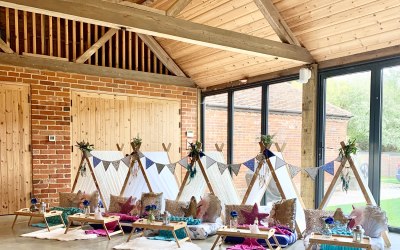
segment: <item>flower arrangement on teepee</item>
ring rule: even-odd
[[[268,135],[261,135],[261,141],[265,147],[269,149],[272,145],[274,143],[273,139],[275,136],[275,134],[271,135],[267,134]]]
[[[349,139],[345,146],[339,149],[339,156],[341,159],[350,157],[352,153],[353,154],[357,154],[358,149],[356,145],[356,139],[353,140]],[[346,194],[349,188],[351,178],[350,173],[350,166],[346,166],[340,174],[340,178],[342,186],[342,190],[346,192]]]
[[[82,154],[90,155],[90,153],[93,149],[94,151],[94,145],[89,143],[90,142],[85,142],[84,140],[80,142],[75,142],[78,144],[74,145],[79,148],[81,150]],[[86,161],[83,161],[80,167],[79,168],[79,172],[81,173],[81,177],[82,176],[86,175]]]
[[[187,169],[188,170],[190,174],[190,178],[194,178],[197,172],[195,164],[196,160],[203,156],[204,155],[201,150],[202,145],[201,142],[197,141],[194,143],[190,143],[189,146],[190,151],[188,156],[189,158]]]
[[[140,138],[139,134],[131,140],[131,145],[134,152],[138,152],[140,148],[142,143],[142,139]]]

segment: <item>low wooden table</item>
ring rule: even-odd
[[[275,229],[270,229],[266,231],[261,231],[258,233],[251,233],[249,229],[233,229],[225,227],[223,227],[217,231],[217,237],[211,249],[212,250],[213,250],[218,243],[219,240],[222,239],[218,246],[221,246],[227,236],[246,238],[265,239],[268,249],[273,250],[273,249],[278,250],[282,249],[276,237],[275,236]],[[273,238],[275,243],[277,247],[273,248],[268,240],[272,237]]]
[[[331,238],[326,238],[322,235],[317,233],[313,233],[310,237],[309,239],[309,243],[310,243],[307,249],[307,250],[311,250],[313,245],[319,244],[332,245],[351,247],[358,248],[364,248],[368,250],[372,250],[372,248],[369,237],[364,237],[362,241],[360,242],[354,242],[352,236],[333,235]]]
[[[15,218],[12,225],[12,229],[13,229],[19,215],[20,216],[26,216],[30,217],[29,222],[28,220],[28,225],[29,227],[32,219],[32,217],[42,218],[44,221],[49,232],[51,228],[57,228],[61,226],[65,226],[65,223],[62,217],[62,211],[56,211],[56,210],[44,213],[35,212],[31,212],[29,208],[25,208],[14,212]],[[53,216],[58,216],[61,220],[62,224],[57,225],[49,227],[48,222],[47,222],[46,218],[51,217],[55,217]]]
[[[111,240],[111,236],[121,233],[122,233],[123,236],[124,234],[123,230],[119,221],[120,217],[118,216],[113,216],[105,217],[102,219],[95,219],[94,215],[93,214],[89,215],[81,214],[82,213],[78,213],[73,215],[68,216],[68,220],[69,222],[65,232],[66,235],[70,227],[74,221],[82,223],[81,224],[81,229],[84,223],[102,224],[106,233],[109,240]],[[109,233],[105,224],[106,224],[110,222],[115,222],[113,221],[117,221],[119,229],[120,230],[116,231]]]
[[[186,222],[172,222],[168,225],[163,225],[163,223],[159,221],[156,221],[150,224],[147,223],[147,219],[140,219],[135,222],[131,223],[133,228],[127,240],[128,243],[134,232],[136,228],[142,229],[157,230],[166,230],[171,231],[174,238],[178,246],[179,249],[180,247],[180,242],[191,241],[189,231]],[[187,237],[184,238],[180,240],[179,241],[177,237],[175,231],[182,228],[186,231]],[[143,231],[138,235],[143,236],[144,231]]]

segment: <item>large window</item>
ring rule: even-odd
[[[329,162],[337,158],[341,141],[356,140],[360,150],[357,155],[353,156],[354,162],[367,183],[368,172],[369,150],[370,95],[371,75],[370,71],[366,71],[336,76],[328,77],[325,84],[326,92],[325,119],[325,162]],[[339,206],[346,213],[351,212],[352,206],[361,206],[365,205],[365,200],[355,179],[353,172],[349,170],[348,162],[344,169],[345,173],[349,172],[350,180],[350,186],[347,192],[343,190],[340,180],[338,181],[333,194],[328,204],[328,209],[333,210]],[[324,172],[324,187],[325,193],[334,176]],[[335,173],[340,165],[339,162],[335,161]]]
[[[387,213],[390,226],[396,227],[400,227],[400,217],[398,214],[400,207],[400,125],[400,117],[399,113],[400,107],[400,101],[399,97],[400,89],[400,66],[384,68],[382,73],[383,79],[383,92],[382,123],[382,141],[381,164],[381,176],[380,205]]]
[[[359,150],[357,155],[353,156],[354,162],[361,176],[368,185],[375,200],[386,212],[391,230],[399,231],[400,221],[398,214],[400,203],[400,122],[399,114],[400,104],[399,98],[400,88],[400,59],[395,59],[385,60],[325,71],[320,73],[319,91],[321,100],[319,119],[319,164],[329,162],[337,156],[340,141],[345,141],[356,138]],[[351,205],[360,206],[366,203],[352,172],[350,172],[350,185],[347,193],[342,191],[340,181],[335,188],[335,194],[330,198],[329,208],[341,207],[345,212],[351,212]],[[318,191],[320,200],[332,180],[332,175],[325,173],[322,179],[323,185],[323,191]],[[339,166],[339,162],[335,162],[335,170]]]

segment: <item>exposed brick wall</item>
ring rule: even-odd
[[[234,163],[241,163],[257,155],[259,148],[258,144],[260,136],[261,126],[261,116],[260,112],[235,111],[234,116]],[[270,114],[268,119],[269,133],[272,134],[276,133],[275,141],[281,145],[285,141],[287,144],[283,153],[284,161],[297,166],[301,166],[301,131],[302,121],[300,115]],[[227,111],[223,109],[207,108],[205,116],[205,148],[209,150],[215,150],[214,143],[227,143]],[[327,150],[326,160],[334,160],[337,156],[341,140],[346,140],[348,121],[328,118],[327,122],[326,141],[326,148],[331,150]],[[245,177],[249,170],[242,165],[239,175],[234,177],[234,183],[241,198],[247,189],[247,185]],[[300,175],[297,175],[294,181],[297,187],[300,188]],[[226,149],[223,150],[226,160]],[[327,181],[333,177],[328,176]],[[277,150],[273,146],[272,151]]]
[[[33,191],[36,197],[52,203],[57,202],[58,192],[69,192],[71,188],[71,147],[72,143],[71,138],[70,111],[71,89],[99,91],[111,93],[122,93],[148,96],[173,98],[181,100],[182,110],[182,137],[181,148],[185,149],[186,138],[185,131],[190,130],[195,131],[195,139],[197,135],[197,90],[192,88],[136,82],[136,81],[86,75],[40,70],[28,68],[0,65],[0,81],[8,83],[19,83],[31,85],[31,93],[32,159],[32,173]],[[57,142],[48,142],[48,135],[57,135]],[[187,151],[183,150],[182,155],[186,155]]]

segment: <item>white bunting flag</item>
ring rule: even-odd
[[[176,166],[176,163],[170,163],[172,164],[168,164],[167,166],[171,173],[174,174]]]
[[[275,169],[277,169],[281,168],[281,167],[286,165],[286,162],[280,158],[278,157],[276,157],[275,165]]]
[[[210,157],[208,156],[206,156],[206,167],[207,169],[211,166],[216,163],[216,161]]]
[[[319,168],[315,167],[312,167],[308,168],[304,168],[304,169],[310,177],[312,180],[316,180],[315,179],[318,173]]]
[[[182,167],[187,168],[188,162],[188,157],[187,156],[185,157],[178,161],[178,162]]]
[[[288,164],[288,169],[292,179],[293,178],[301,171],[301,168],[298,167],[290,164]]]

